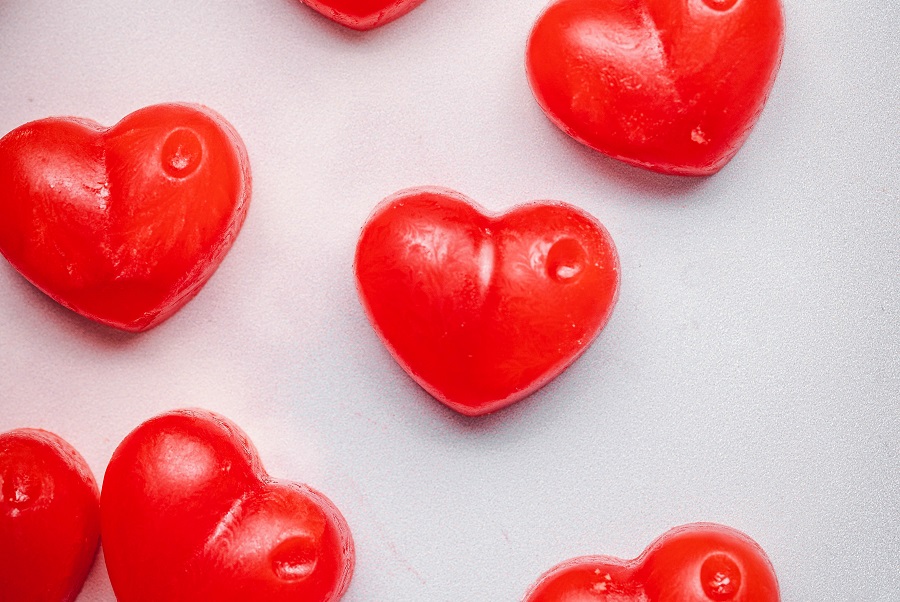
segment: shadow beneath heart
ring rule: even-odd
[[[315,30],[316,35],[331,36],[336,36],[349,43],[360,43],[366,32],[357,31],[344,26],[328,18],[299,0],[283,0],[283,4],[290,10],[297,15],[297,22],[298,29],[304,28],[311,28]]]
[[[579,142],[554,126],[548,123],[564,151],[568,151],[574,162],[584,167],[585,170],[598,173],[603,177],[614,182],[620,187],[653,201],[680,202],[690,200],[693,194],[707,185],[711,176],[701,177],[667,175],[631,165],[603,154]]]
[[[352,29],[332,20],[299,0],[283,0],[285,5],[290,5],[289,10],[297,14],[297,19],[298,29],[302,27],[305,31],[303,35],[310,35],[309,28],[314,30],[315,34],[329,38],[337,38],[342,43],[353,46],[365,46],[371,43],[376,36],[371,31],[361,31]],[[376,28],[376,32],[381,28]]]
[[[431,406],[435,414],[441,414],[440,418],[454,434],[464,436],[481,437],[500,434],[506,431],[521,429],[521,424],[528,420],[526,415],[535,411],[541,406],[552,402],[554,382],[564,376],[560,374],[549,383],[537,391],[519,401],[491,413],[479,416],[467,416],[459,413],[443,404],[420,388],[421,404]]]
[[[135,345],[141,333],[129,333],[94,322],[63,306],[41,291],[18,273],[11,265],[2,260],[0,264],[0,279],[9,282],[9,288],[16,291],[9,296],[21,299],[22,305],[32,310],[35,320],[42,320],[70,336],[86,338],[100,347],[114,349],[122,349]]]

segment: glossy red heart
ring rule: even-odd
[[[76,600],[99,548],[100,526],[99,491],[87,463],[71,445],[52,433],[34,429],[18,429],[0,435],[0,600],[12,602],[70,602]]]
[[[425,0],[301,0],[306,4],[323,15],[346,27],[358,30],[370,30],[395,20],[409,12],[421,4]]]
[[[101,498],[103,550],[110,577],[118,602],[334,602],[340,598],[349,584],[354,564],[353,544],[348,526],[340,512],[324,495],[304,485],[272,479],[265,472],[251,442],[240,429],[220,416],[199,409],[168,413],[145,422],[127,436],[114,453],[105,476]]]
[[[759,545],[743,533],[722,525],[699,523],[673,529],[652,543],[639,558],[627,561],[605,556],[595,556],[576,558],[560,564],[542,577],[526,596],[525,602],[780,602],[780,597],[777,579],[770,561]]]
[[[527,52],[527,71],[535,97],[546,114],[557,126],[587,146],[631,164],[665,173],[685,175],[709,175],[721,169],[741,147],[760,114],[774,82],[782,55],[784,26],[780,0],[557,0],[540,16],[530,36]]]
[[[450,407],[466,415],[480,415],[500,409],[534,392],[569,366],[587,348],[609,319],[618,294],[619,264],[613,241],[601,223],[581,210],[563,203],[529,203],[498,216],[485,215],[472,201],[447,189],[421,188],[401,192],[381,202],[364,227],[356,251],[355,268],[360,298],[371,322],[394,358],[426,391]]]
[[[169,104],[148,107],[131,114],[111,129],[77,118],[51,118],[25,124],[0,139],[0,251],[18,271],[45,293],[67,307],[98,322],[129,331],[142,331],[164,321],[194,296],[219,266],[242,225],[248,206],[250,191],[249,164],[244,146],[234,129],[217,113],[197,105]]]

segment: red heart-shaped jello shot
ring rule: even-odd
[[[0,251],[30,282],[63,305],[98,322],[129,331],[141,331],[160,323],[189,301],[209,279],[230,248],[244,220],[250,197],[250,172],[246,151],[236,131],[217,113],[198,105],[166,104],[141,109],[110,128],[78,118],[50,118],[25,124],[0,139]]]
[[[302,484],[272,479],[266,474],[252,444],[238,427],[221,417],[201,409],[172,412],[147,421],[130,433],[114,452],[105,476],[101,498],[103,551],[110,577],[118,602],[334,602],[340,598],[349,584],[354,564],[354,549],[349,529],[339,510],[323,495]]]
[[[301,0],[306,4],[323,15],[346,27],[358,30],[369,30],[388,23],[406,14],[421,4],[425,0]]]
[[[784,27],[780,0],[557,0],[540,16],[532,32],[527,48],[527,70],[534,94],[542,109],[556,125],[579,141],[614,158],[659,172],[684,175],[709,175],[721,169],[741,147],[760,114],[774,82],[782,54]]]
[[[356,252],[355,269],[361,301],[376,331],[400,365],[434,397],[462,414],[479,415],[497,410],[527,396],[559,374],[584,352],[609,319],[618,294],[619,264],[613,241],[599,221],[573,206],[555,202],[523,204],[502,215],[488,216],[470,200],[447,189],[421,188],[400,192],[380,204],[363,228]]]
[[[525,598],[525,602],[779,602],[780,598],[777,579],[771,564],[761,547],[743,533],[721,525],[702,523],[688,525],[671,530],[655,541],[636,560],[622,560],[605,556],[575,558],[559,565],[544,575]]]
[[[100,530],[99,490],[85,461],[71,445],[52,433],[34,429],[18,429],[0,435],[0,600],[12,602],[70,602],[75,600],[83,585],[99,546]]]

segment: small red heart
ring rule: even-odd
[[[425,0],[301,0],[306,4],[323,15],[346,27],[358,30],[370,30],[395,20],[409,12],[421,4]]]
[[[757,543],[741,532],[722,525],[699,523],[672,529],[651,544],[638,559],[627,561],[605,556],[595,556],[576,558],[562,563],[541,577],[525,598],[525,602],[779,602],[780,597],[777,579],[769,559]]]
[[[721,169],[741,147],[760,114],[774,82],[783,50],[784,24],[779,0],[557,0],[540,16],[530,36],[527,52],[527,71],[536,99],[549,118],[560,128],[579,141],[614,158],[656,171],[684,175],[709,175]]]
[[[237,426],[217,415],[200,409],[171,412],[145,422],[127,436],[114,453],[105,475],[101,497],[103,550],[112,586],[119,602],[298,602],[334,602],[340,598],[349,584],[354,564],[353,542],[346,521],[330,500],[305,485],[272,479],[265,472],[251,442]]]
[[[99,545],[100,529],[99,490],[86,462],[71,445],[52,433],[34,429],[18,429],[0,435],[0,600],[28,602],[70,602],[76,599],[92,565]]]
[[[0,139],[0,251],[18,271],[45,293],[73,311],[104,324],[130,331],[144,331],[169,317],[196,294],[222,261],[243,223],[250,197],[249,164],[244,146],[234,129],[217,113],[198,105],[170,104],[147,107],[131,114],[111,129],[77,118],[50,118],[23,125]]]
[[[574,207],[560,203],[530,203],[495,217],[486,215],[469,199],[451,191],[437,188],[405,190],[381,202],[364,227],[357,248],[355,266],[359,295],[370,320],[396,361],[430,394],[453,409],[469,416],[489,413],[526,397],[559,374],[584,352],[609,319],[618,294],[619,264],[612,238],[596,219]]]

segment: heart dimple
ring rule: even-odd
[[[563,238],[554,243],[548,252],[546,263],[548,276],[557,282],[564,284],[576,281],[583,272],[587,259],[587,255],[582,245],[570,238]]]
[[[741,571],[732,558],[725,554],[718,553],[710,556],[705,560],[701,568],[700,577],[705,594],[712,600],[716,602],[726,602],[735,598],[741,586]]]
[[[737,4],[738,0],[703,0],[706,5],[715,10],[722,11],[726,11],[731,9]]]
[[[278,578],[288,581],[297,581],[305,579],[313,573],[318,562],[317,545],[314,539],[307,537],[294,536],[280,543],[272,553],[271,560],[273,570]]]
[[[161,155],[163,167],[170,176],[177,178],[185,178],[195,171],[201,164],[203,157],[202,143],[195,132],[187,128],[178,128],[169,135],[163,145]]]

